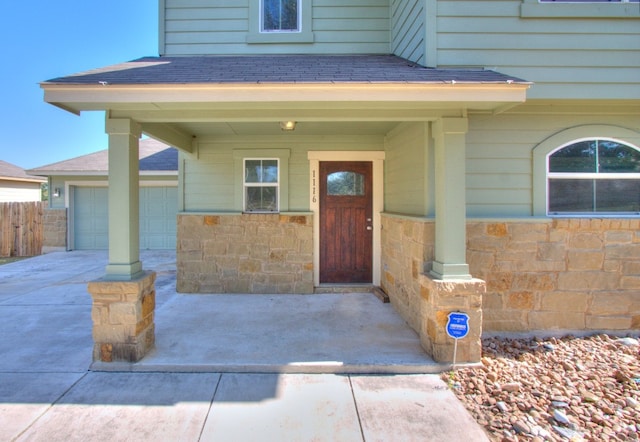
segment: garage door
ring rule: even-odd
[[[141,187],[140,192],[140,249],[175,249],[176,242],[177,187]],[[81,250],[108,249],[108,192],[106,187],[76,187],[74,191],[74,249]]]

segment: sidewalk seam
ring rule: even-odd
[[[352,380],[352,376],[348,376],[349,384],[353,401],[355,410],[362,439],[363,442],[365,442],[365,438],[361,419],[355,394],[353,387]]]
[[[210,401],[209,407],[201,428],[200,433],[198,437],[198,441],[202,440],[203,433],[213,406],[213,403],[215,400],[216,395],[221,382],[222,376],[225,374],[221,373],[218,373],[218,380],[217,380],[215,388]]]

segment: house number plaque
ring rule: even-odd
[[[311,188],[312,196],[312,203],[316,203],[317,201],[317,181],[316,170],[312,170],[312,184]]]

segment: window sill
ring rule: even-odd
[[[263,33],[257,32],[251,32],[247,35],[246,42],[250,44],[269,44],[276,43],[295,44],[314,43],[314,36],[313,32],[267,32]]]
[[[598,4],[590,3],[579,4],[575,3],[522,3],[520,15],[523,18],[640,18],[640,3],[602,3]]]

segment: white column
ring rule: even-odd
[[[106,131],[109,136],[109,189],[108,193],[109,213],[109,260],[106,270],[106,279],[119,280],[132,280],[142,275],[142,264],[139,259],[139,139],[141,135],[141,129],[138,123],[129,119],[113,119],[106,117]]]
[[[443,118],[433,123],[432,127],[435,146],[435,258],[431,272],[432,276],[438,279],[460,279],[467,280],[471,278],[466,260],[466,207],[465,184],[465,164],[466,134],[468,130],[468,120],[464,118]]]

